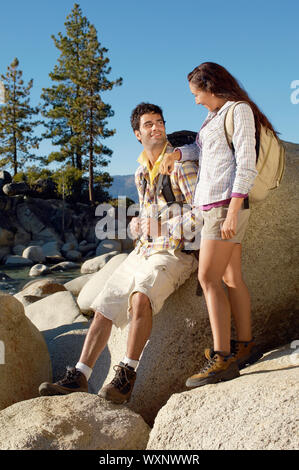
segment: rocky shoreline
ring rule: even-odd
[[[243,270],[252,298],[252,321],[255,340],[264,357],[257,363],[241,371],[241,376],[234,380],[193,390],[186,390],[185,380],[202,366],[204,347],[211,347],[211,333],[205,301],[196,295],[196,273],[167,299],[160,314],[154,317],[152,334],[142,356],[131,401],[125,406],[108,404],[96,392],[114,376],[113,366],[123,357],[126,347],[127,328],[121,331],[114,327],[108,344],[97,362],[89,383],[89,394],[80,393],[62,397],[38,397],[38,387],[41,382],[59,379],[64,373],[66,365],[73,365],[77,362],[90,322],[89,306],[109,275],[128,256],[129,248],[119,240],[95,241],[95,214],[87,222],[85,209],[79,213],[70,212],[69,232],[76,236],[77,248],[96,243],[93,253],[80,261],[80,275],[65,284],[45,275],[36,277],[14,296],[0,292],[0,449],[116,450],[159,449],[168,450],[234,449],[286,450],[298,448],[298,427],[295,404],[298,394],[298,286],[299,270],[297,242],[298,172],[299,145],[288,148],[286,173],[282,185],[262,204],[252,208],[250,226],[244,242]],[[53,239],[59,233],[53,230],[57,205],[46,200],[54,212],[47,215],[52,225],[40,224],[38,231],[28,229],[38,220],[35,203],[21,198],[15,202],[6,200],[5,204],[16,209],[0,219],[0,245],[2,256],[11,256],[17,244],[25,245],[21,258],[29,244],[40,247],[50,268],[62,262],[79,262],[65,258],[68,252],[61,247],[70,240]],[[55,242],[59,252],[44,253],[44,245]],[[17,214],[26,212],[28,225],[26,231]],[[34,249],[34,257],[42,252]],[[1,244],[3,240],[10,241],[9,245]],[[33,264],[44,264],[31,259]]]

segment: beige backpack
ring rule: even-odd
[[[281,141],[274,135],[272,131],[261,125],[260,139],[256,166],[258,173],[255,179],[254,184],[249,194],[249,200],[254,203],[264,200],[268,195],[271,190],[277,189],[281,182],[285,168],[285,149],[283,146]],[[229,147],[233,150],[232,140],[234,129],[233,113],[236,106],[244,101],[239,101],[231,105],[226,113],[224,125],[226,137]]]

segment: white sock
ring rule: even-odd
[[[134,368],[134,370],[136,369],[139,363],[139,360],[135,360],[131,359],[126,356],[125,356],[123,360],[122,361],[122,362],[130,367]]]
[[[75,367],[78,370],[84,374],[87,380],[88,381],[92,373],[92,368],[91,368],[85,364],[81,362],[78,362]]]

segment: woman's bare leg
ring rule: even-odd
[[[247,287],[243,279],[242,274],[241,262],[242,250],[241,244],[235,244],[232,254],[224,274],[223,279],[228,288],[228,292],[231,309],[235,324],[237,335],[237,339],[240,341],[249,341],[252,339],[251,322],[251,308],[250,295]]]
[[[231,320],[231,307],[222,284],[222,279],[231,258],[235,245],[235,243],[216,240],[202,240],[200,252],[198,277],[204,293],[207,305],[214,342],[214,350],[229,354],[230,352]]]

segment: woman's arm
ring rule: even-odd
[[[255,134],[255,125],[254,116],[251,107],[245,103],[239,103],[234,110],[234,132],[232,140],[234,148],[234,155],[236,162],[236,171],[235,178],[232,190],[232,196],[239,193],[244,194],[248,194],[253,185],[257,173],[256,166],[256,151],[255,147],[256,143]]]
[[[197,144],[193,143],[194,144],[188,144],[182,147],[177,148],[171,153],[166,153],[160,165],[160,170],[159,170],[161,174],[171,174],[174,168],[175,161],[182,161],[180,162],[189,161],[194,161],[198,162],[200,150]]]
[[[232,191],[232,198],[230,202],[226,219],[221,229],[222,239],[228,239],[233,238],[236,232],[238,213],[242,206],[244,199],[248,194],[254,182],[257,172],[256,168],[255,127],[254,115],[249,105],[243,103],[236,106],[234,113],[234,133],[233,138],[234,154],[236,161],[236,173]]]

